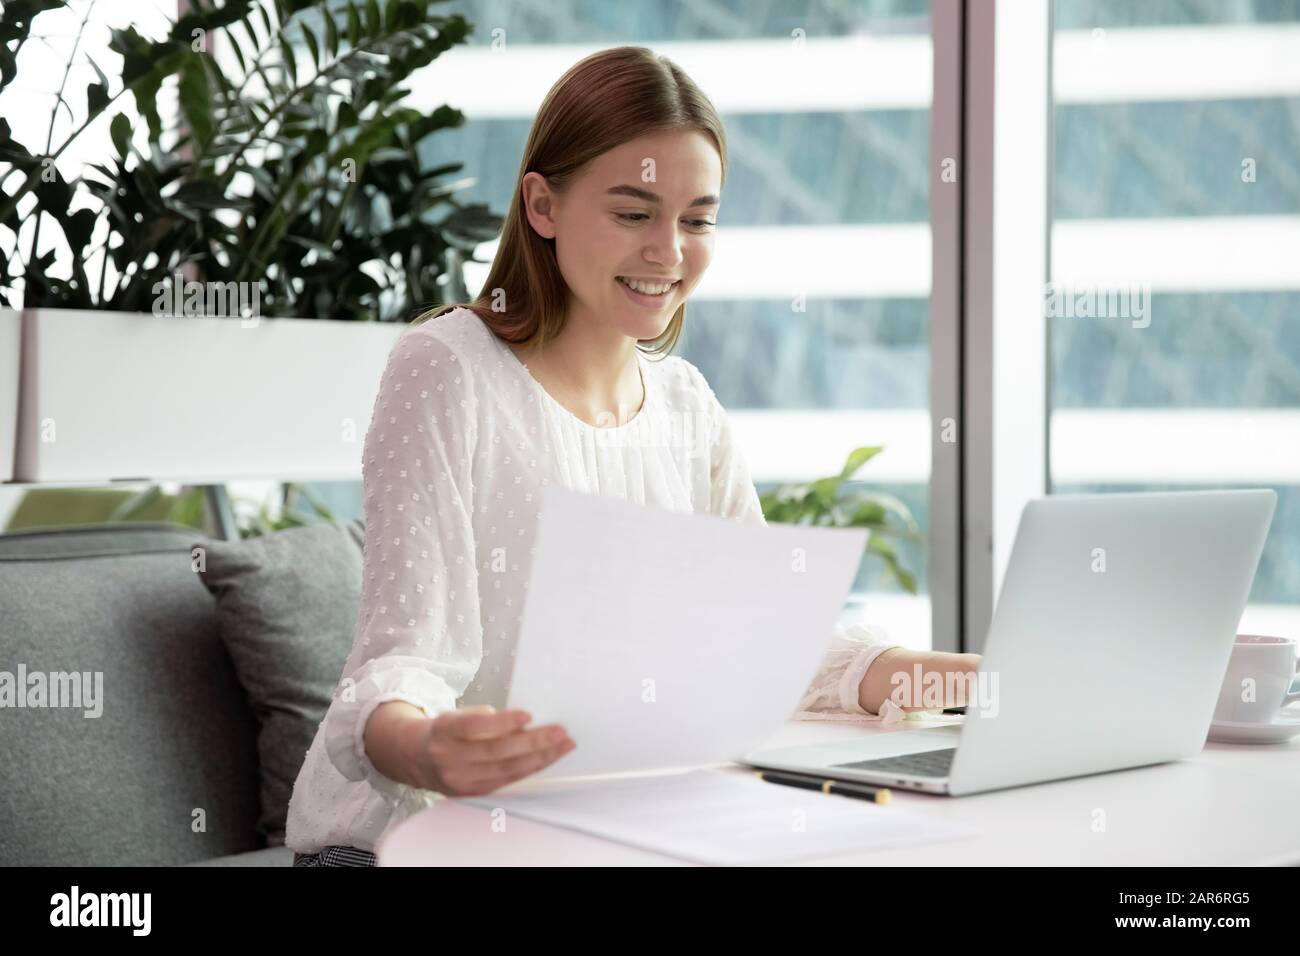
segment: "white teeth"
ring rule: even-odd
[[[632,280],[619,276],[618,280],[630,288],[643,294],[658,295],[665,293],[674,286],[677,282],[655,284]]]

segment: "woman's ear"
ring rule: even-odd
[[[556,204],[556,195],[545,178],[535,171],[529,171],[523,178],[521,186],[524,211],[530,225],[538,235],[544,238],[553,239],[557,233],[553,215]]]

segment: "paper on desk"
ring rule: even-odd
[[[507,706],[529,710],[536,724],[562,723],[578,747],[514,788],[578,776],[694,766],[732,760],[762,744],[791,717],[826,652],[868,539],[865,530],[753,524],[713,515],[672,512],[548,484],[544,496]]]
[[[898,807],[764,782],[748,774],[703,769],[639,779],[607,780],[588,788],[459,799],[463,802],[515,815],[535,821],[581,831],[675,857],[715,865],[771,863],[967,838],[980,834],[978,828],[936,819]]]

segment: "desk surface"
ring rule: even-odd
[[[889,865],[900,866],[1033,865],[1179,866],[1192,865],[1300,865],[1300,737],[1286,743],[1271,745],[1230,745],[1210,741],[1196,757],[1166,764],[956,798],[893,790],[895,804],[943,818],[971,824],[983,830],[979,838],[799,861],[803,865]],[[508,834],[492,831],[490,811],[446,800],[400,823],[380,841],[377,855],[381,866],[454,865],[687,865],[691,863],[565,829],[511,817]],[[792,720],[765,745],[777,746],[892,732],[874,724]],[[1097,811],[1104,811],[1105,830],[1096,827]],[[736,773],[751,772],[739,764],[725,764]],[[909,722],[905,729],[917,729],[924,724]]]

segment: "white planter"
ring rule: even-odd
[[[21,331],[21,316],[17,310],[0,309],[0,482],[13,481],[17,435]]]
[[[360,480],[362,446],[387,357],[405,324],[263,318],[247,325],[239,318],[209,318],[62,310],[29,310],[23,313],[22,357],[24,373],[19,403],[16,480],[28,482],[101,482],[121,480],[165,480],[196,484],[252,479],[292,481]]]

